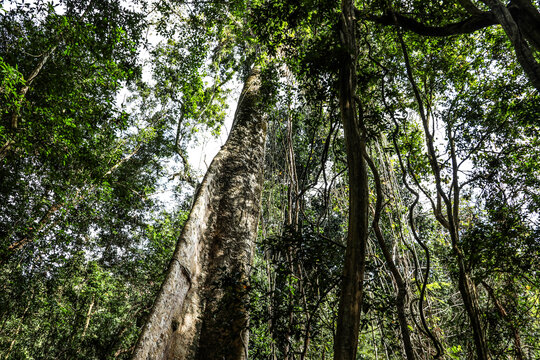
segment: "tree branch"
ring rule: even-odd
[[[503,28],[515,50],[516,56],[519,63],[532,84],[540,92],[540,65],[536,60],[531,50],[526,41],[524,41],[522,32],[509,10],[502,4],[500,0],[481,0],[487,5],[488,5]]]
[[[439,27],[426,25],[416,20],[388,10],[383,16],[372,16],[363,14],[364,19],[370,20],[382,25],[397,25],[405,29],[424,36],[439,37],[444,37],[453,35],[466,34],[474,32],[480,29],[494,25],[498,23],[496,17],[492,14],[488,12],[480,12],[462,21],[446,25]]]

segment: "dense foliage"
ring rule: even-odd
[[[198,177],[187,151],[202,132],[219,135],[236,79],[242,79],[254,63],[265,66],[265,81],[272,85],[265,110],[269,123],[262,209],[250,287],[250,359],[332,359],[347,232],[349,190],[346,147],[340,117],[338,75],[345,48],[342,43],[340,3],[314,0],[168,2],[67,0],[26,2],[11,0],[0,5],[0,356],[9,359],[129,358],[162,281],[197,185]],[[361,111],[369,175],[370,226],[357,359],[405,359],[407,335],[415,358],[474,359],[482,342],[493,359],[540,359],[540,97],[532,64],[540,58],[538,34],[529,27],[540,17],[538,1],[516,0],[506,4],[523,35],[518,43],[498,17],[500,0],[475,2],[377,1],[356,2],[358,59],[356,104]],[[176,194],[167,199],[156,195],[173,187]]]

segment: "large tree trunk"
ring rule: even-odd
[[[340,67],[340,107],[345,137],[349,175],[349,218],[347,242],[343,275],[334,348],[334,360],[352,360],[356,358],[360,318],[362,306],[363,284],[365,265],[365,257],[368,229],[368,187],[366,166],[363,156],[365,149],[365,138],[363,134],[362,115],[357,113],[355,104],[357,47],[356,43],[354,6],[352,0],[342,0],[342,15],[340,33],[343,49]]]
[[[247,294],[249,269],[259,216],[266,134],[266,123],[261,113],[260,70],[255,67],[246,81],[240,98],[229,138],[212,162],[196,196],[194,205],[180,237],[165,280],[134,352],[134,359],[247,359],[248,325]]]

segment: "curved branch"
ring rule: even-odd
[[[419,193],[412,188],[409,184],[406,177],[407,173],[401,154],[399,146],[397,142],[397,135],[399,131],[399,125],[392,113],[391,115],[396,127],[394,132],[393,141],[394,148],[398,157],[398,162],[402,172],[402,180],[406,188],[414,197],[413,203],[409,205],[408,214],[409,225],[414,239],[422,248],[425,253],[426,259],[426,267],[422,284],[420,289],[419,312],[423,330],[428,336],[434,344],[436,349],[436,353],[434,359],[440,358],[442,354],[442,347],[439,340],[437,338],[428,327],[423,308],[423,304],[429,276],[431,259],[429,250],[427,246],[420,238],[417,232],[414,220],[414,210],[419,201]],[[412,320],[416,323],[415,319]]]
[[[383,16],[369,16],[364,15],[365,19],[370,20],[382,25],[396,25],[402,28],[424,36],[437,37],[444,37],[448,36],[472,33],[483,28],[498,24],[496,17],[489,12],[480,12],[464,20],[455,23],[451,23],[440,27],[426,25],[416,20],[394,12],[392,10],[388,10]]]

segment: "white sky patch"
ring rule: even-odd
[[[193,171],[193,177],[201,182],[213,159],[221,148],[225,143],[229,135],[232,125],[238,99],[242,89],[242,84],[237,80],[231,80],[229,87],[230,91],[227,103],[228,107],[226,111],[226,116],[219,136],[213,136],[209,130],[200,130],[197,135],[197,140],[187,149],[188,161]],[[181,192],[180,197],[174,195],[178,190],[178,186],[180,181],[178,177],[172,177],[173,174],[183,171],[183,165],[178,161],[169,158],[166,165],[167,172],[172,175],[160,180],[158,192],[154,194],[155,199],[161,202],[164,209],[170,211],[179,205],[178,200],[192,195],[194,190],[189,187],[180,189]]]
[[[220,149],[225,143],[230,132],[239,97],[242,89],[242,84],[236,80],[232,80],[228,87],[231,91],[228,98],[227,103],[228,107],[226,112],[226,116],[219,136],[217,137],[213,136],[209,131],[199,132],[198,143],[188,150],[188,157],[191,164],[195,170],[204,174],[207,170],[212,160]]]

